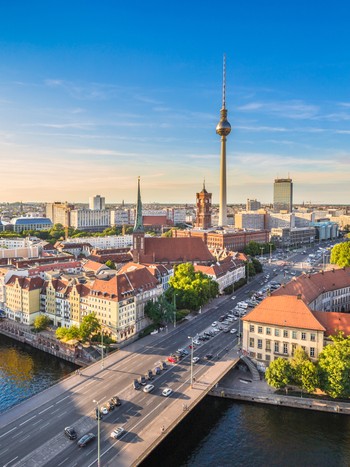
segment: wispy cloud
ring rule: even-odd
[[[238,110],[244,112],[254,112],[258,111],[263,113],[277,115],[292,119],[308,119],[317,116],[319,111],[319,107],[311,104],[307,104],[301,100],[289,100],[291,101],[273,102],[252,102],[238,107]]]

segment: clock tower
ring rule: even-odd
[[[196,202],[197,210],[195,227],[205,230],[211,227],[211,202],[212,194],[207,192],[205,185],[205,180],[203,183],[203,187],[202,191],[196,194]]]

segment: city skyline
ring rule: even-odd
[[[273,179],[291,176],[294,182],[294,203],[347,203],[349,191],[350,98],[347,85],[350,67],[346,46],[347,42],[346,2],[338,1],[331,11],[313,0],[306,5],[298,1],[279,7],[279,3],[271,2],[267,8],[256,1],[247,1],[244,6],[233,2],[225,6],[225,19],[212,1],[195,1],[188,5],[165,5],[155,1],[152,10],[140,1],[120,7],[109,5],[98,6],[77,1],[72,5],[63,0],[58,11],[40,1],[33,6],[23,2],[3,6],[0,22],[0,164],[1,180],[0,201],[57,201],[84,202],[97,193],[106,198],[106,203],[135,202],[135,181],[141,175],[145,202],[194,203],[204,177],[214,205],[219,203],[220,157],[220,142],[215,132],[222,94],[222,57],[225,52],[227,58],[226,99],[232,131],[227,143],[227,204],[245,203],[247,198],[256,198],[263,203],[273,203]]]

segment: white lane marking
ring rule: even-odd
[[[9,448],[8,448],[4,449],[4,450],[0,452],[0,456],[4,454],[5,452],[9,450]]]
[[[40,412],[38,413],[41,414],[45,412],[54,406],[52,405],[46,408]]]
[[[58,467],[65,463],[69,458],[68,457],[65,459],[56,466]]]
[[[58,415],[55,417],[60,418],[63,416],[67,413],[69,412],[67,411],[63,411],[65,412],[62,412]]]
[[[40,430],[41,430],[46,427],[51,423],[50,422],[46,423],[46,424],[41,426],[39,429]]]
[[[18,458],[18,456],[17,456],[11,460],[2,467],[7,467],[7,466]]]
[[[70,397],[70,395],[67,396],[60,400],[55,403],[58,404],[62,402],[66,399]]]
[[[32,426],[34,426],[40,423],[41,422],[43,421],[40,419],[39,420],[32,424]]]
[[[0,438],[4,437],[5,436],[9,433],[17,429],[16,428],[15,426],[14,428],[13,428],[0,436]]]
[[[33,416],[20,424],[19,426],[21,426],[28,422],[36,417],[36,415]]]
[[[27,439],[32,435],[29,434],[23,438],[21,438],[21,442],[26,439]]]
[[[55,410],[50,413],[53,414],[58,412],[62,409],[59,408]]]

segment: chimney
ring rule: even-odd
[[[321,271],[322,275],[324,275],[324,270]]]
[[[332,272],[334,273],[335,272],[335,268],[332,268]]]
[[[297,299],[300,300],[301,300],[302,297],[301,294],[297,294]]]

